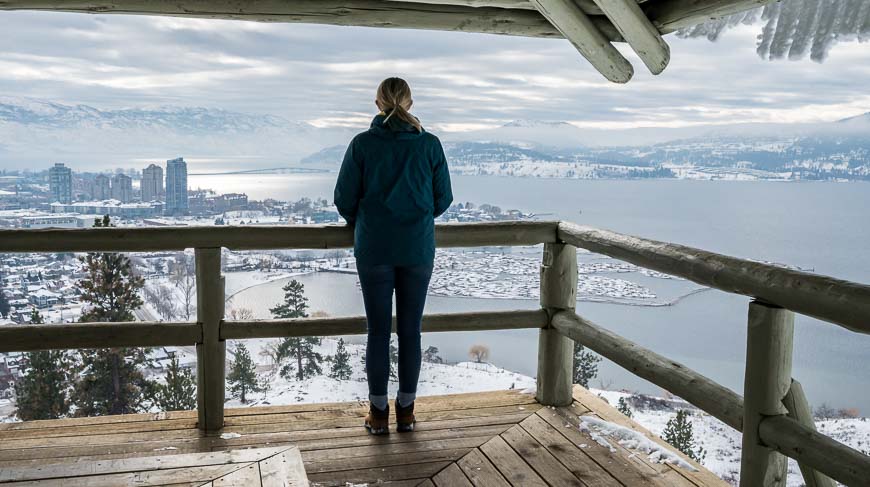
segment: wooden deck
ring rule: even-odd
[[[562,408],[544,408],[531,395],[513,391],[504,391],[419,398],[417,405],[418,431],[371,438],[361,426],[365,403],[343,403],[227,409],[223,435],[207,435],[196,429],[196,412],[177,412],[0,424],[0,484],[38,478],[32,472],[59,471],[81,475],[83,465],[106,465],[110,459],[153,457],[173,458],[179,455],[233,450],[233,455],[253,455],[240,450],[252,448],[298,447],[311,485],[344,485],[348,482],[376,484],[438,486],[664,486],[673,487],[727,486],[725,482],[684,456],[697,470],[650,462],[645,454],[628,450],[611,440],[615,453],[600,445],[578,429],[578,415],[591,415],[641,431],[655,441],[663,442],[583,388],[575,387],[573,405]],[[165,476],[139,476],[135,485],[169,485]],[[226,485],[214,480],[213,485]]]

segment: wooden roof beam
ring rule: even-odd
[[[670,59],[670,50],[659,31],[652,23],[637,3],[633,0],[593,0],[601,9],[614,25],[625,40],[638,55],[652,74],[659,75],[667,66]]]
[[[478,0],[448,0],[463,5],[441,4],[447,0],[398,1],[360,0],[68,0],[0,0],[0,10],[60,11],[97,14],[135,14],[256,21],[440,30],[550,38],[561,38],[559,31],[536,11],[520,8],[496,8],[492,6],[470,7],[469,2],[478,5]],[[764,5],[773,0],[650,0],[642,4],[642,9],[661,33],[665,34],[706,21]],[[623,41],[622,37],[609,20],[601,14],[589,17],[600,32],[613,42]],[[479,0],[481,5],[501,3],[507,6],[512,0]]]
[[[515,9],[536,10],[535,6],[528,0],[387,0],[395,2],[412,2],[442,5],[459,5],[471,7],[492,7],[510,9]],[[604,13],[593,0],[573,0],[587,15],[604,15]],[[635,0],[639,3],[643,3],[650,0]]]
[[[571,0],[532,0],[532,3],[544,17],[551,22],[604,77],[613,82],[620,83],[627,83],[633,75],[633,68],[626,58],[613,46],[608,38],[598,30],[596,26],[584,12]]]

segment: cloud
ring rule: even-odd
[[[375,85],[386,76],[398,75],[409,79],[415,92],[415,112],[428,125],[448,132],[496,126],[512,119],[565,120],[582,127],[684,126],[705,123],[830,121],[870,110],[864,81],[870,76],[870,51],[856,43],[837,45],[826,63],[762,61],[754,52],[758,26],[741,26],[724,34],[719,42],[670,37],[672,64],[661,76],[651,76],[627,46],[619,46],[637,67],[635,79],[625,86],[606,83],[567,41],[458,33],[153,17],[0,11],[0,92],[8,95],[44,98],[65,103],[85,103],[104,109],[163,104],[212,107],[242,112],[272,114],[321,126],[365,127],[373,111]]]

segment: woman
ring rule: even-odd
[[[354,250],[367,318],[368,333],[366,364],[369,389],[370,410],[364,424],[372,435],[388,434],[389,410],[387,392],[390,370],[389,355],[393,290],[396,295],[399,391],[395,402],[397,432],[413,431],[415,424],[414,403],[421,362],[421,321],[435,254],[434,219],[443,213],[452,202],[451,184],[444,152],[438,138],[423,130],[419,120],[408,112],[413,104],[409,85],[401,78],[388,78],[379,85],[375,102],[380,112],[373,120],[368,130],[355,136],[346,151],[334,192],[334,198],[338,211],[354,229]]]

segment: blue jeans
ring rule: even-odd
[[[383,404],[386,400],[390,370],[389,348],[392,324],[392,297],[395,289],[398,344],[399,399],[405,404],[414,400],[421,366],[421,321],[429,283],[433,268],[432,264],[416,266],[364,265],[357,263],[357,269],[366,311],[368,335],[366,354],[366,365],[370,399],[374,402]]]

